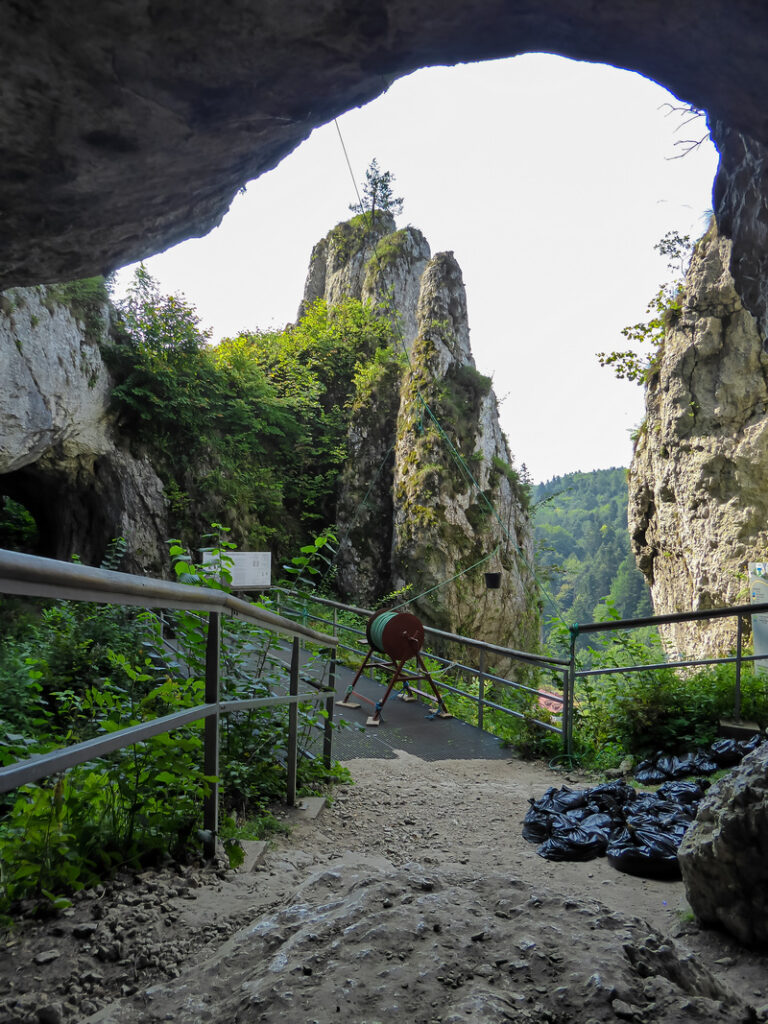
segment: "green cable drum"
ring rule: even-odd
[[[382,653],[388,654],[396,661],[401,661],[416,655],[421,648],[424,638],[424,628],[421,622],[416,616],[406,612],[384,611],[376,614],[369,620],[366,632],[370,646]]]

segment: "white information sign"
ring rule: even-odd
[[[258,589],[265,589],[271,587],[271,552],[227,552],[227,557],[232,559],[233,564],[228,567],[232,577],[231,587],[232,591]],[[212,560],[210,549],[202,549],[202,555],[203,565]]]
[[[748,566],[749,572],[750,598],[751,604],[768,603],[768,562],[750,562]],[[752,615],[752,623],[754,650],[754,655],[768,655],[768,613],[764,612]],[[768,661],[754,662],[756,674],[768,676]]]

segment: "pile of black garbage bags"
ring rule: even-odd
[[[710,748],[678,757],[660,753],[638,765],[635,774],[636,781],[646,785],[661,784],[655,792],[644,794],[618,779],[589,789],[550,788],[541,799],[532,801],[523,823],[523,838],[538,845],[538,855],[551,860],[586,860],[605,855],[614,868],[636,875],[655,878],[680,878],[677,850],[689,825],[695,818],[699,803],[710,783],[702,778],[681,782],[684,776],[702,776],[736,764],[763,740],[759,733],[747,740],[724,739],[715,742]]]

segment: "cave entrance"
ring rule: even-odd
[[[654,247],[671,228],[696,238],[704,232],[718,157],[701,116],[686,124],[685,105],[660,85],[631,71],[542,53],[531,54],[463,66],[426,68],[393,82],[384,95],[337,118],[359,184],[372,157],[395,176],[394,192],[406,200],[399,227],[408,222],[423,231],[433,252],[453,251],[466,285],[472,348],[479,371],[494,378],[502,425],[514,454],[538,483],[568,472],[629,465],[632,433],[644,417],[643,391],[600,366],[595,353],[626,348],[622,328],[649,319],[645,308],[669,271]],[[313,246],[338,222],[350,216],[348,204],[355,199],[334,123],[318,129],[273,171],[249,183],[218,229],[204,238],[189,240],[145,261],[163,293],[182,292],[190,298],[215,337],[235,337],[242,327],[257,328],[294,322]],[[677,142],[703,142],[678,160]],[[118,274],[118,295],[129,286],[132,270]],[[261,239],[280,239],[280,245],[253,245],[256,228]]]
[[[85,482],[80,487],[77,480],[60,471],[33,464],[0,476],[0,547],[67,561],[75,554],[85,563],[98,565],[111,538],[110,525],[105,520],[102,504],[94,486]]]

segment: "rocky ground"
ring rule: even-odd
[[[530,797],[539,797],[549,785],[584,783],[578,776],[555,775],[544,766],[515,760],[427,762],[403,753],[397,759],[349,761],[356,785],[342,787],[316,821],[296,819],[290,833],[276,838],[255,870],[233,872],[222,868],[182,867],[122,876],[96,890],[78,894],[72,908],[52,922],[25,921],[0,939],[0,1020],[5,1024],[123,1024],[155,1021],[312,1022],[442,1024],[459,1021],[648,1021],[768,1019],[768,955],[742,949],[724,934],[698,928],[686,907],[682,883],[645,880],[615,872],[604,859],[581,863],[546,862],[522,839],[520,825]]]

